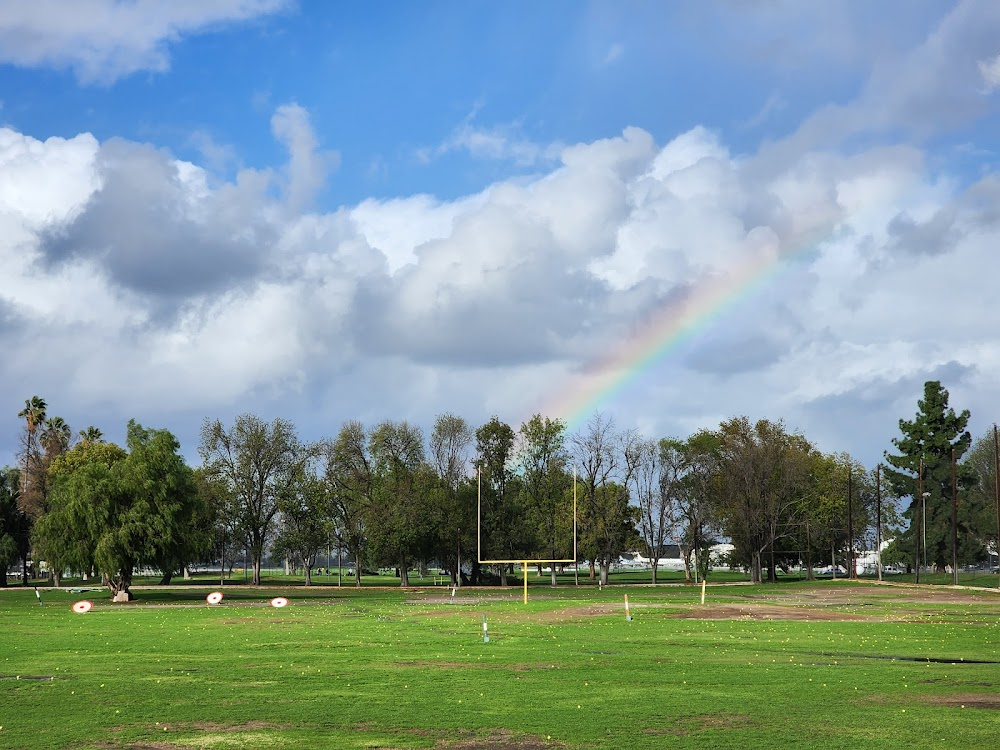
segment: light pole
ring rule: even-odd
[[[926,504],[927,498],[929,498],[932,493],[925,491],[922,494],[923,518],[922,525],[923,541],[922,539],[923,552],[923,567],[927,569],[927,556],[926,552],[927,548],[926,535]]]

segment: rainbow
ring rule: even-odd
[[[753,252],[727,273],[705,277],[686,295],[658,310],[638,327],[634,334],[591,363],[565,383],[545,401],[538,413],[563,420],[569,433],[576,431],[604,404],[612,400],[638,378],[686,342],[694,338],[726,314],[734,305],[752,295],[789,266],[791,257],[815,245],[806,241],[798,246],[803,249],[791,253]]]

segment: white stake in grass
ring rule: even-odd
[[[705,604],[706,590],[706,582],[704,578],[702,579],[701,602],[702,606]]]
[[[38,600],[38,604],[41,605],[43,604],[42,599],[37,587],[34,587],[34,591],[36,596]]]
[[[488,633],[488,627],[486,617],[484,613],[482,622],[483,634],[483,643],[489,643],[490,639]]]
[[[627,593],[624,597],[626,613],[626,621],[632,621],[632,617],[630,613],[629,603]]]

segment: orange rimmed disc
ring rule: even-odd
[[[86,613],[90,611],[93,605],[90,601],[82,600],[84,601],[79,601],[73,604],[72,607],[73,612],[78,613]]]
[[[273,607],[279,608],[284,607],[288,604],[288,600],[283,597],[276,597],[271,600],[270,603]]]
[[[213,605],[219,604],[223,599],[223,594],[220,592],[213,592],[207,595],[206,600],[208,604]]]

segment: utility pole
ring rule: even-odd
[[[952,573],[953,585],[958,585],[957,546],[958,539],[957,530],[957,471],[955,450],[953,446],[951,453],[952,457],[952,539]]]
[[[998,429],[995,422],[994,427],[995,489],[995,496],[997,507],[997,535],[996,548],[998,563],[998,574],[1000,574],[1000,440],[998,440]]]
[[[854,544],[853,533],[853,507],[852,484],[852,468],[849,464],[848,471],[848,529],[849,561],[850,569],[848,573],[848,578],[852,579],[856,577],[856,568]]]
[[[916,516],[917,528],[914,536],[915,548],[915,583],[920,583],[920,535],[922,526],[921,521],[921,506],[917,503],[923,503],[923,489],[922,485],[923,465],[922,456],[918,464],[917,495],[912,499],[914,500],[912,512]]]
[[[881,475],[881,467],[879,463],[877,467],[876,478],[876,509],[877,513],[876,526],[876,550],[877,572],[878,580],[882,582],[881,544],[881,487],[880,483]]]

